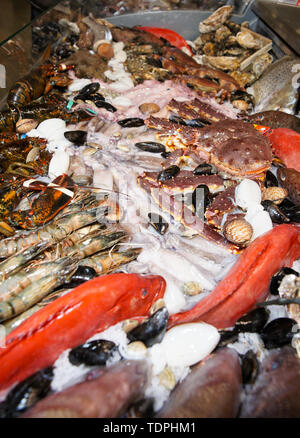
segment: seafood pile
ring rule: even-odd
[[[49,59],[17,83],[8,93],[7,106],[1,113],[0,149],[1,153],[0,292],[0,320],[4,333],[0,350],[0,417],[154,418],[271,417],[299,417],[298,377],[300,372],[299,303],[300,242],[299,225],[300,188],[299,149],[299,117],[286,112],[272,110],[256,112],[243,85],[225,72],[197,62],[187,42],[172,32],[160,29],[116,27],[91,15],[63,25],[77,31],[77,47],[68,40],[72,50],[66,50],[65,40],[52,51]]]
[[[233,9],[233,6],[223,6],[199,24],[199,28],[200,36],[193,41],[192,44],[196,51],[196,55],[201,57],[201,62],[210,66],[227,72],[240,83],[244,87],[249,86],[256,81],[273,61],[273,57],[269,52],[272,46],[272,41],[256,33],[249,29],[249,23],[245,22],[240,25],[230,20]]]

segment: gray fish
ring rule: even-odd
[[[22,416],[25,418],[114,418],[118,417],[124,413],[129,405],[141,399],[148,379],[149,368],[147,362],[138,360],[132,361],[126,360],[118,363],[108,368],[104,367],[100,367],[90,372],[84,381],[57,393],[53,393],[39,402]]]
[[[211,355],[205,360],[194,366],[186,378],[176,387],[163,407],[156,417],[160,418],[232,418],[236,417],[240,403],[241,391],[241,369],[238,355],[233,349],[223,348]]]
[[[270,353],[263,361],[260,366],[260,371],[256,381],[244,398],[240,414],[242,418],[300,418],[300,359],[297,357],[294,349],[288,346],[280,349],[273,349]]]
[[[293,114],[297,103],[297,99],[299,95],[299,86],[300,58],[298,57],[286,56],[270,65],[260,78],[250,87],[246,91],[254,96],[255,112],[271,110],[281,110]]]

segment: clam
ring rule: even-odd
[[[170,368],[166,365],[162,372],[158,375],[160,383],[163,386],[168,390],[170,391],[175,387],[176,383],[176,378],[174,374]]]
[[[147,114],[145,115],[156,113],[160,111],[160,106],[155,103],[151,102],[148,102],[144,103],[139,106],[139,110],[144,114]]]
[[[288,194],[287,190],[281,187],[273,186],[271,186],[266,188],[266,189],[262,191],[262,201],[269,200],[276,204],[276,205],[281,203],[287,196]]]
[[[39,123],[37,120],[33,119],[28,119],[28,118],[26,119],[19,119],[16,124],[16,131],[19,133],[26,133],[37,127]]]

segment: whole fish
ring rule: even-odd
[[[286,56],[271,64],[260,78],[250,87],[246,91],[254,96],[255,112],[271,110],[279,110],[293,114],[297,103],[297,99],[299,95],[299,84],[300,58],[291,56]]]
[[[238,354],[232,349],[224,348],[217,351],[206,359],[193,367],[188,375],[174,390],[158,415],[159,418],[232,418],[236,417],[240,403],[241,391],[241,369]]]
[[[4,347],[0,349],[0,390],[8,389],[12,384],[20,382],[35,372],[52,364],[64,350],[74,347],[84,342],[90,337],[125,319],[137,317],[148,317],[151,308],[155,302],[163,297],[165,291],[166,283],[162,277],[153,275],[144,276],[136,274],[115,273],[109,275],[98,277],[83,283],[68,293],[56,299],[32,315],[12,331],[4,340]]]
[[[282,111],[275,111],[272,110],[268,111],[264,111],[256,113],[249,115],[243,116],[244,120],[254,124],[262,125],[272,128],[270,129],[283,128],[287,128],[300,133],[300,118],[292,114],[287,113]]]
[[[245,418],[299,418],[300,414],[300,359],[297,357],[294,349],[290,347],[285,347],[280,349],[273,349],[270,353],[264,360],[260,366],[260,372],[256,381],[244,398],[241,410],[240,417]]]
[[[131,361],[125,360],[109,368],[102,367],[89,373],[85,381],[70,387],[58,393],[54,393],[39,402],[22,416],[24,418],[112,418],[119,417],[126,409],[131,404],[137,401],[143,396],[143,392],[148,379],[148,365],[146,361],[135,360]]]

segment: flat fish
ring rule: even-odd
[[[292,114],[294,113],[299,93],[300,57],[286,56],[270,65],[259,80],[258,80],[250,87],[246,91],[254,96],[254,112],[273,110],[280,110]]]

